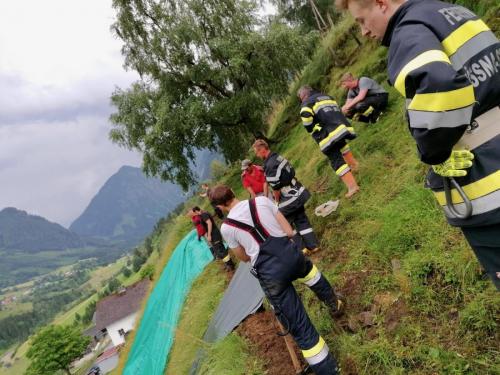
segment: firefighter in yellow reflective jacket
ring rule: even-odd
[[[382,45],[389,46],[388,67],[389,81],[405,98],[410,131],[416,142],[421,160],[432,166],[427,179],[427,185],[432,189],[450,224],[460,227],[482,265],[492,279],[496,287],[500,290],[500,70],[500,42],[486,24],[467,8],[435,0],[337,0],[337,6],[348,9],[360,25],[364,35],[382,41]]]
[[[348,142],[356,137],[354,130],[340,110],[335,100],[329,96],[314,90],[308,86],[303,86],[298,90],[297,94],[302,104],[300,113],[303,124],[307,132],[311,134],[313,138],[318,144],[322,152],[328,157],[335,172],[349,189],[345,196],[349,198],[359,191],[359,187],[351,170],[357,170],[358,164],[351,151]]]

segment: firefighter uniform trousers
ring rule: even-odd
[[[365,97],[365,99],[355,105],[347,116],[347,117],[358,121],[367,123],[371,122],[375,122],[380,115],[383,109],[387,108],[388,100],[388,93],[381,93],[379,94],[373,95]]]
[[[303,243],[304,247],[310,250],[318,247],[319,243],[310,223],[305,210],[304,205],[296,210],[290,213],[285,215],[285,217],[290,224],[294,227],[297,233],[298,243]]]
[[[338,141],[338,144],[333,145],[328,151],[324,152],[330,161],[331,165],[337,176],[341,177],[352,170],[346,162],[343,156],[347,153],[351,151],[349,146],[346,140]]]
[[[319,334],[311,322],[301,300],[291,281],[298,280],[306,284],[317,296],[320,300],[326,303],[332,301],[335,297],[332,287],[326,279],[314,265],[299,250],[296,245],[287,238],[277,238],[269,237],[260,247],[260,252],[254,267],[261,286],[282,325],[289,331],[302,351],[304,357],[316,375],[338,374],[337,364],[324,340]]]
[[[228,250],[224,245],[222,241],[216,241],[211,243],[210,249],[212,253],[216,259],[220,259],[225,263],[229,262],[231,259]]]
[[[310,260],[305,257],[294,242],[285,237],[274,237],[270,236],[260,222],[256,211],[254,199],[249,201],[254,227],[231,219],[226,219],[224,223],[246,231],[251,234],[260,245],[260,251],[251,273],[258,278],[261,286],[277,317],[285,329],[291,334],[302,351],[303,355],[316,375],[338,375],[338,370],[336,361],[329,351],[327,344],[317,331],[311,322],[301,300],[292,283],[295,280],[299,280],[308,286],[323,303],[330,304],[337,299],[334,291],[328,281]]]

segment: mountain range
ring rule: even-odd
[[[31,278],[48,272],[63,265],[74,263],[80,259],[95,258],[102,264],[111,262],[142,241],[152,230],[159,219],[167,215],[186,199],[186,195],[179,186],[169,182],[164,182],[156,178],[147,178],[138,167],[123,166],[107,180],[83,212],[71,225],[69,229],[45,219],[11,207],[0,210],[0,288],[25,281]],[[200,151],[197,155],[197,164],[192,166],[200,180],[207,179],[210,169],[210,163],[217,155],[208,151]]]
[[[177,185],[154,178],[146,178],[140,169],[124,165],[118,172],[109,178],[81,215],[71,225],[69,230],[82,236],[116,240],[123,240],[133,245],[140,241],[151,231],[158,219],[166,215],[185,199],[182,189]]]

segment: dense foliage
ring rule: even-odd
[[[306,60],[311,49],[311,36],[281,23],[262,23],[256,15],[257,5],[255,1],[233,0],[171,0],[162,2],[147,0],[114,0],[113,5],[117,13],[117,21],[112,28],[124,44],[122,50],[127,67],[138,72],[142,79],[127,89],[117,89],[111,99],[117,111],[110,117],[114,127],[110,135],[113,141],[143,153],[143,167],[147,173],[178,182],[185,188],[195,180],[188,160],[193,160],[195,150],[205,148],[218,150],[227,160],[236,160],[248,146],[249,139],[263,129],[263,121],[272,100],[287,93],[287,85]]]
[[[71,375],[70,368],[70,364],[76,359],[81,357],[90,341],[90,338],[82,336],[78,330],[69,326],[58,326],[52,325],[46,327],[39,331],[32,341],[30,348],[27,353],[27,357],[32,361],[26,373],[28,375],[38,375],[42,374],[46,375],[55,374],[62,370],[67,374]]]
[[[280,17],[282,17],[297,27],[306,30],[311,30],[324,29],[325,26],[330,27],[338,20],[340,13],[336,9],[332,0],[272,0],[271,2],[277,7]],[[317,14],[315,15],[313,7],[317,8]]]

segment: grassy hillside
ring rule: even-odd
[[[270,121],[269,136],[278,142],[274,149],[287,157],[296,168],[298,177],[314,194],[307,206],[315,229],[321,239],[322,252],[313,259],[332,283],[349,298],[347,316],[338,324],[333,322],[308,289],[298,286],[312,319],[340,361],[344,374],[500,374],[500,329],[500,297],[486,278],[459,230],[448,225],[431,193],[422,187],[427,168],[418,161],[414,144],[408,132],[404,116],[403,100],[390,88],[390,107],[377,125],[354,124],[359,136],[351,146],[361,165],[357,175],[362,191],[351,201],[342,200],[338,211],[326,218],[313,217],[312,208],[328,199],[343,197],[344,188],[309,135],[301,128],[298,115],[299,104],[293,94],[302,83],[312,84],[342,101],[346,94],[338,86],[339,78],[346,70],[358,75],[368,75],[385,83],[385,49],[366,41],[360,48],[349,32],[357,30],[350,19],[346,19],[327,35],[313,59],[290,89],[290,98],[276,105]],[[206,270],[202,281],[194,285],[185,307],[166,374],[186,374],[194,357],[189,358],[195,347],[208,346],[198,340],[204,330],[191,321],[205,324],[215,307],[213,300],[220,290],[220,275]],[[264,373],[255,370],[256,352],[234,332],[227,339],[211,348],[201,374],[239,374]],[[499,36],[500,7],[494,1],[466,3],[480,13],[487,11],[486,20]],[[235,186],[239,186],[239,171],[235,167],[227,179]],[[239,365],[225,366],[227,360]]]

